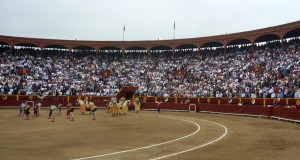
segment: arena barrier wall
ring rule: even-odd
[[[141,96],[143,97],[138,97],[142,103],[142,109],[156,110],[158,101],[164,102],[160,106],[161,110],[189,111],[189,104],[196,104],[196,112],[207,112],[226,113],[230,114],[253,115],[258,116],[282,118],[283,119],[300,120],[300,99],[289,99],[291,98],[277,100],[277,98],[258,98],[254,99],[248,98],[233,98],[229,104],[227,98],[187,98],[171,97],[167,98],[161,97],[151,97]],[[64,108],[69,102],[75,105],[78,99],[84,99],[86,96],[47,96],[43,98],[37,96],[29,95],[1,95],[0,102],[0,107],[4,107],[8,108],[13,107],[19,107],[23,101],[34,101],[35,103],[39,100],[42,104],[42,107],[49,107],[52,103],[57,104],[61,104]],[[87,96],[88,100],[95,103],[95,105],[101,107],[105,107],[107,101],[112,97],[94,96]],[[243,105],[239,107],[238,103],[243,103]],[[277,102],[276,106],[273,102]],[[287,109],[287,106],[292,107]]]

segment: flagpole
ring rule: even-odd
[[[125,28],[125,24],[124,26],[123,31],[123,42],[124,40]]]
[[[174,30],[174,34],[173,38],[175,41],[175,28]]]
[[[175,41],[175,20],[174,22],[174,27],[173,25],[174,29],[174,33],[173,38]]]

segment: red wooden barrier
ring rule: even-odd
[[[273,105],[275,99],[267,98],[268,99],[259,98],[255,99],[255,104],[252,103],[250,98],[233,98],[231,103],[229,104],[227,98],[183,98],[170,97],[166,103],[165,98],[161,97],[138,97],[142,103],[142,109],[157,109],[157,101],[161,101],[163,102],[160,106],[161,109],[176,110],[188,110],[191,103],[196,104],[196,108],[197,112],[202,111],[206,111],[227,113],[242,114],[270,116],[285,118],[287,119],[300,120],[300,99],[280,99],[278,107],[268,107],[268,105]],[[57,98],[53,96],[47,96],[43,99],[38,98],[40,97],[29,95],[1,95],[0,100],[0,106],[15,106],[19,107],[23,101],[33,101],[35,102],[40,101],[43,107],[49,107],[53,103],[57,104],[61,103],[64,107],[70,102],[75,105],[78,98],[83,99],[86,97],[84,96],[58,96]],[[96,104],[96,106],[104,107],[106,103],[111,97],[89,96],[88,95],[88,99]],[[289,106],[294,105],[298,107],[298,109],[293,109],[282,107],[287,105]],[[241,102],[245,102],[243,106],[236,105]],[[189,99],[189,103],[185,103],[188,99]]]

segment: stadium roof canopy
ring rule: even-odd
[[[121,48],[113,46],[104,46],[106,47],[102,47],[98,50],[121,50]]]
[[[86,50],[96,50],[92,47],[88,46],[75,46],[77,47],[73,47],[73,49]]]
[[[178,49],[186,49],[197,48],[197,46],[192,44],[181,44],[183,45],[179,45],[175,48]]]
[[[0,44],[4,45],[26,47],[53,48],[63,49],[67,49],[71,50],[73,49],[92,50],[123,50],[121,51],[130,50],[145,50],[149,51],[154,50],[164,50],[187,49],[197,48],[216,47],[226,47],[230,45],[250,44],[271,41],[278,40],[282,40],[286,38],[300,37],[300,21],[299,21],[289,23],[271,27],[248,31],[236,33],[221,35],[214,36],[193,38],[165,40],[141,41],[95,41],[67,40],[51,39],[29,38],[22,37],[0,36]]]
[[[0,45],[10,45],[8,43],[1,41],[0,40]]]
[[[29,43],[24,42],[24,43],[21,42],[16,44],[13,46],[27,47],[39,47],[37,44]]]
[[[129,47],[124,50],[146,50],[146,48],[145,47],[137,46],[131,46],[133,47]]]
[[[202,48],[213,47],[220,47],[224,46],[222,43],[218,42],[208,42],[204,44],[200,47]]]
[[[283,38],[287,39],[286,38],[300,37],[300,28],[298,28],[293,30],[292,30],[286,33]]]
[[[43,47],[45,48],[58,49],[69,49],[65,46],[57,44],[52,44],[54,45],[48,45]]]
[[[160,45],[159,46],[155,46],[150,49],[151,50],[172,50],[172,48],[168,46]]]
[[[251,44],[251,41],[247,39],[242,38],[240,39],[235,39],[230,41],[227,45],[227,46],[234,45],[249,44]]]
[[[265,42],[277,40],[280,40],[280,36],[273,34],[266,34],[268,35],[263,35],[255,39],[254,43]]]

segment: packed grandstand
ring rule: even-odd
[[[89,48],[85,48],[73,49],[72,52],[64,48],[57,48],[43,49],[41,54],[40,48],[26,44],[17,46],[12,49],[8,44],[1,43],[0,50],[0,94],[17,95],[58,95],[84,95],[113,96],[124,86],[139,86],[136,96],[181,97],[221,97],[244,98],[300,98],[300,42],[299,35],[281,40],[269,40],[251,45],[247,44],[232,45],[224,50],[224,47],[207,47],[200,50],[191,46],[188,48],[177,49],[175,53],[167,49],[158,50],[153,50],[148,54],[146,50],[138,49],[127,51],[126,50],[123,57],[121,50],[112,49],[101,51],[97,53]]]

